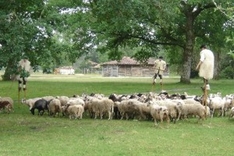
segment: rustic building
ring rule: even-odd
[[[135,60],[129,57],[124,57],[119,61],[113,61],[107,62],[102,64],[102,75],[105,77],[119,77],[124,76],[143,77],[152,77],[154,74],[154,70],[153,68],[155,59],[151,58],[148,60],[147,64],[142,64]]]

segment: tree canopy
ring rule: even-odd
[[[170,62],[179,65],[181,78],[181,82],[190,83],[190,74],[197,55],[199,54],[199,45],[205,43],[216,53],[220,53],[222,49],[229,48],[226,42],[232,40],[233,30],[233,22],[231,14],[228,9],[233,7],[233,3],[216,0],[178,0],[174,1],[168,0],[119,0],[115,1],[107,0],[69,0],[65,1],[61,0],[31,0],[33,1],[22,0],[14,1],[2,0],[0,3],[0,17],[1,21],[0,26],[0,43],[2,47],[0,50],[0,67],[6,67],[6,71],[4,75],[4,79],[8,79],[13,70],[15,65],[23,55],[27,55],[34,66],[39,65],[45,67],[54,67],[66,61],[75,62],[77,58],[86,55],[97,53],[108,54],[110,59],[119,59],[123,56],[126,49],[134,50],[131,56],[143,62],[150,57],[157,57],[159,52],[164,52]]]

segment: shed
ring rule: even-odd
[[[107,77],[119,77],[123,76],[123,77],[127,76],[132,77],[152,77],[154,74],[154,70],[153,68],[155,59],[153,58],[149,58],[146,64],[142,64],[134,59],[129,57],[124,56],[120,61],[113,60],[115,61],[106,62],[102,64],[102,76]]]

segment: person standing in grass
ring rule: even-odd
[[[199,48],[201,49],[200,54],[200,59],[196,67],[196,71],[197,69],[199,72],[199,76],[203,78],[203,79],[204,84],[202,88],[203,90],[207,89],[205,90],[210,90],[210,86],[208,81],[213,78],[214,72],[214,55],[212,51],[206,48],[206,45],[203,45]]]
[[[155,85],[157,78],[158,76],[160,79],[160,84],[162,87],[163,77],[163,73],[166,68],[166,62],[164,61],[162,56],[159,57],[159,58],[155,60],[154,65],[155,73],[153,77],[153,85]]]
[[[26,87],[27,79],[30,75],[31,64],[30,61],[29,61],[27,56],[24,56],[19,62],[18,64],[17,77],[16,77],[18,81],[18,100],[20,97],[20,92],[23,87],[24,94],[24,98],[26,98]]]

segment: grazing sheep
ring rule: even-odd
[[[21,103],[24,104],[26,104],[29,108],[30,111],[31,109],[34,105],[37,100],[42,99],[40,98],[31,98],[33,99],[29,99],[25,100],[27,99],[22,99]]]
[[[65,113],[70,116],[68,117],[71,119],[82,119],[83,114],[84,110],[84,107],[81,105],[71,105],[67,104],[66,106],[61,106],[65,108],[62,108],[64,113]]]
[[[56,114],[58,113],[58,117],[60,112],[61,112],[61,103],[59,99],[52,99],[49,103],[48,105],[49,115],[52,115],[54,118]]]
[[[114,114],[113,115],[114,119],[120,119],[121,118],[120,113],[118,109],[116,101],[117,102],[118,102],[122,101],[122,97],[124,96],[119,96],[115,94],[111,94],[109,97],[109,99],[111,99],[114,103]]]
[[[177,103],[177,104],[181,111],[181,114],[179,115],[183,115],[186,119],[188,115],[191,115],[198,116],[200,121],[200,119],[203,119],[203,121],[206,117],[206,111],[208,111],[204,108],[206,107],[200,104],[193,104],[195,103],[188,104],[184,104],[180,102]],[[180,116],[179,117],[180,119]]]
[[[14,102],[13,102],[12,98],[8,97],[0,97],[0,111],[2,109],[6,111],[8,113],[9,113],[14,110],[13,106]]]
[[[220,97],[213,97],[215,98],[210,98],[210,103],[207,105],[210,107],[211,113],[211,117],[213,118],[215,111],[219,111],[219,116],[222,116],[223,118],[224,114],[224,109],[225,99],[224,99]]]
[[[228,119],[233,118],[234,114],[234,107],[232,107],[230,111],[229,117],[230,118]]]
[[[84,110],[84,106],[82,105],[77,105],[75,106],[79,109],[78,110],[77,118],[82,119],[83,117]]]
[[[91,96],[87,97],[86,97],[85,101],[85,105],[87,105],[89,110],[89,112],[94,113],[94,119],[98,119],[97,118],[99,115],[100,119],[102,119],[104,114],[107,113],[108,115],[108,120],[112,119],[112,117],[114,110],[114,103],[111,99],[105,98],[106,97],[100,99],[95,97],[89,97]],[[92,115],[91,113],[90,115]]]
[[[228,96],[227,96],[223,98],[224,102],[223,116],[227,115],[226,114],[226,112],[227,112],[234,106],[233,103],[234,105],[232,97]]]
[[[48,110],[48,104],[51,102],[44,99],[40,99],[36,101],[34,105],[30,110],[33,115],[36,114],[34,112],[36,108],[38,111],[38,115],[43,115],[45,110]]]
[[[175,123],[176,121],[177,120],[178,120],[179,113],[181,113],[181,111],[177,105],[178,104],[174,101],[169,99],[165,100],[155,101],[157,102],[155,103],[161,106],[166,106],[168,110],[169,116],[171,121]]]

